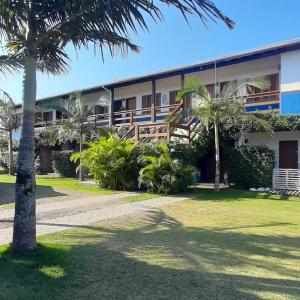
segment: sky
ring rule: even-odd
[[[193,63],[205,60],[278,42],[293,39],[300,37],[300,20],[299,16],[300,6],[300,0],[287,0],[283,1],[271,0],[253,0],[249,1],[241,0],[214,0],[215,4],[228,16],[236,22],[236,29],[230,30],[222,24],[209,23],[206,29],[197,17],[189,17],[189,26],[177,10],[163,7],[164,22],[159,23],[149,22],[150,33],[140,31],[138,35],[131,34],[132,41],[141,47],[141,53],[137,54],[129,53],[128,58],[116,57],[112,58],[107,54],[103,63],[99,54],[96,56],[93,49],[76,52],[68,46],[67,51],[72,60],[70,72],[66,75],[60,76],[48,76],[39,74],[37,94],[38,98],[44,97],[101,84],[129,77],[136,76]],[[22,74],[15,74],[0,78],[0,87],[10,94],[17,103],[21,102],[22,96]]]

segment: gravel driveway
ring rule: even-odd
[[[37,202],[37,235],[43,235],[64,230],[71,227],[78,227],[95,223],[99,221],[108,220],[120,217],[128,216],[140,212],[147,212],[152,211],[160,206],[187,199],[184,197],[178,197],[166,196],[134,203],[126,203],[122,202],[122,198],[139,194],[138,193],[124,192],[118,194],[98,196],[77,195],[74,200],[62,201],[56,201],[53,199],[50,201]],[[11,240],[14,209],[0,209],[0,245],[8,244]]]

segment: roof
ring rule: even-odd
[[[70,91],[65,93],[53,95],[51,96],[39,99],[36,101],[45,101],[54,99],[59,97],[60,98],[68,97],[69,94],[79,91],[85,94],[102,91],[104,90],[103,86],[108,89],[111,89],[126,86],[164,78],[186,74],[212,69],[215,67],[222,67],[248,61],[255,60],[283,53],[300,49],[300,38],[296,39],[290,40],[261,47],[250,50],[239,52],[224,56],[222,56],[208,60],[201,61],[197,63],[186,65],[180,67],[168,69],[148,74],[143,75],[105,83],[83,89]]]

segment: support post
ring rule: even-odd
[[[185,87],[184,86],[185,80],[185,75],[183,74],[181,74],[181,88]]]
[[[109,127],[113,126],[114,124],[114,88],[112,88],[111,91],[110,103],[109,116]]]
[[[156,108],[152,103],[151,108],[151,122],[154,122],[152,123],[156,122]]]
[[[156,122],[156,80],[154,79],[152,79],[152,89],[151,106],[151,122]]]
[[[167,129],[167,142],[169,143],[171,140],[171,126],[172,125],[168,124]]]
[[[135,140],[138,141],[139,141],[139,127],[137,124],[135,127]]]
[[[130,111],[130,125],[133,125],[133,121],[134,123],[133,118],[133,111]]]

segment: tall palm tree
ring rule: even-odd
[[[80,92],[75,92],[69,96],[69,99],[59,100],[55,100],[51,101],[46,104],[41,104],[40,107],[44,109],[49,108],[54,109],[62,113],[62,115],[66,117],[66,122],[58,120],[56,128],[53,131],[51,135],[55,144],[58,136],[65,135],[67,131],[71,142],[79,136],[79,142],[80,152],[81,154],[83,149],[84,135],[85,131],[87,131],[90,124],[88,121],[89,116],[93,115],[95,107],[101,102],[97,102],[95,105],[88,106],[86,99]],[[81,165],[81,161],[80,159],[79,170],[79,180],[82,181],[84,180],[84,173]],[[107,105],[107,103],[104,104]]]
[[[140,49],[134,44],[130,42],[129,31],[137,32],[140,28],[144,30],[148,30],[147,21],[148,16],[156,21],[163,19],[163,15],[158,5],[161,3],[178,9],[187,20],[188,15],[197,15],[205,25],[209,20],[224,22],[229,28],[233,28],[234,23],[219,10],[211,0],[112,0],[108,1],[100,0],[53,0],[49,1],[35,0],[7,0],[0,2],[0,42],[5,45],[6,53],[0,57],[0,67],[2,72],[6,72],[23,69],[23,109],[22,126],[16,184],[16,198],[13,241],[13,251],[31,250],[36,247],[35,181],[34,162],[34,127],[36,92],[37,88],[36,77],[37,71],[46,72],[52,74],[60,74],[68,71],[69,58],[65,50],[66,45],[70,44],[76,49],[94,47],[102,52],[104,46],[109,48],[111,56],[119,52],[124,56],[129,49],[136,52]]]
[[[14,175],[15,173],[13,159],[13,132],[19,128],[20,126],[20,117],[16,112],[16,105],[13,100],[9,94],[0,89],[0,129],[6,131],[8,134],[8,144],[9,162],[8,171],[10,175]]]
[[[246,113],[243,105],[246,97],[250,94],[253,94],[253,87],[259,88],[263,90],[267,89],[269,87],[270,83],[263,78],[258,78],[255,76],[245,76],[241,75],[237,79],[227,82],[221,91],[216,90],[214,94],[210,94],[203,82],[197,78],[191,78],[185,82],[184,87],[179,92],[177,96],[177,100],[183,99],[189,95],[193,95],[193,114],[198,117],[204,126],[208,129],[209,125],[213,123],[214,132],[215,154],[215,177],[214,190],[218,192],[220,183],[220,151],[219,128],[221,122],[226,118],[235,117],[243,115],[251,119],[256,118],[256,122],[266,129],[267,129],[267,124],[262,120],[250,113]]]

